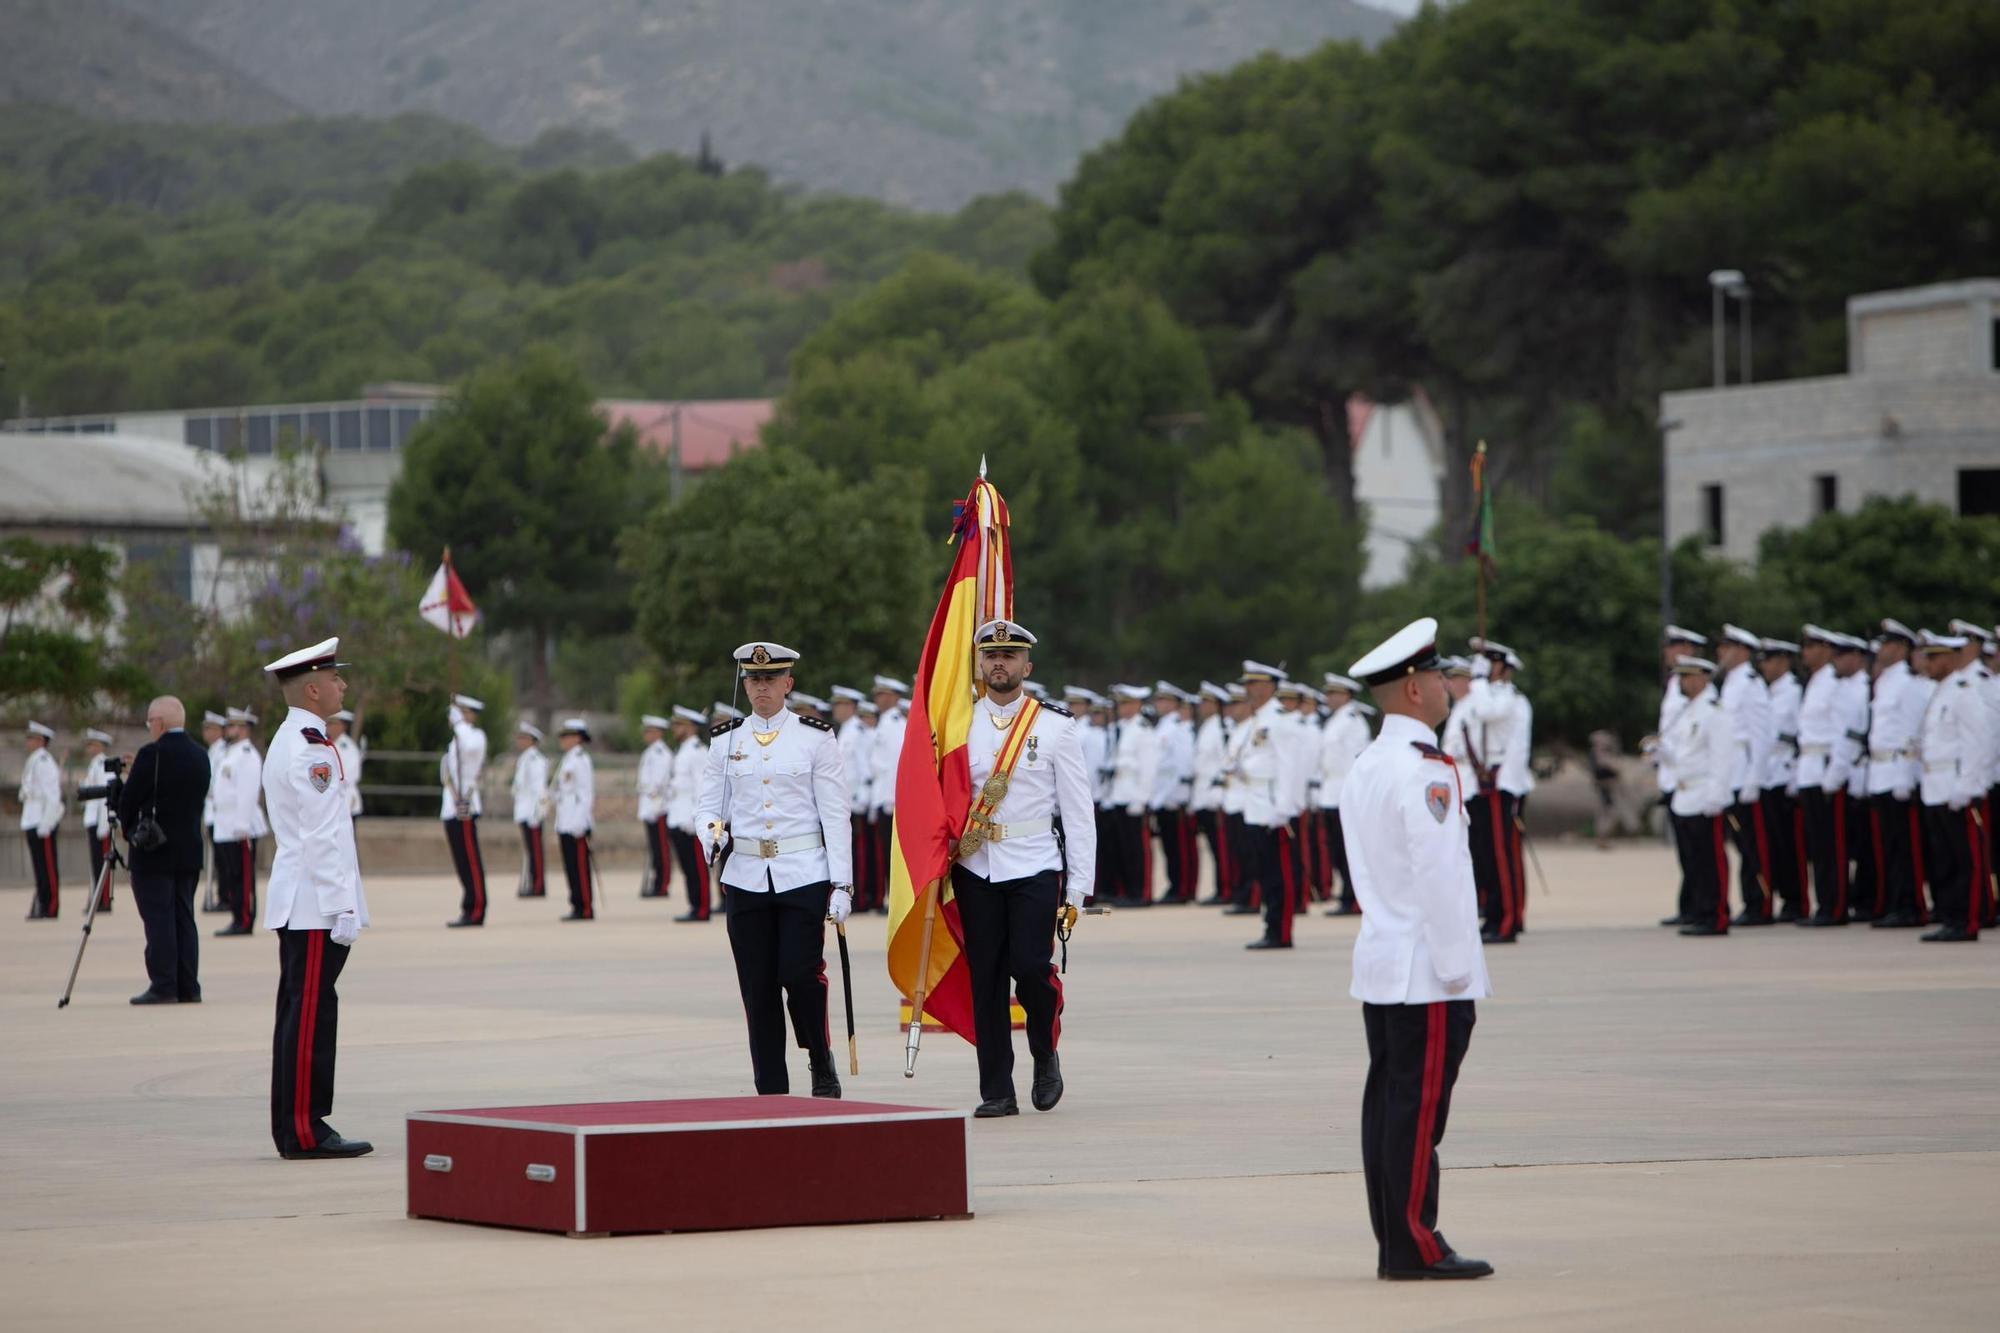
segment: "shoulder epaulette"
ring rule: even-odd
[[[320,730],[310,727],[301,727],[301,733],[309,743],[319,745],[331,745],[331,743]]]
[[[1074,714],[1070,710],[1058,704],[1045,702],[1041,704],[1042,710],[1066,718],[1073,718]]]
[[[1411,741],[1412,748],[1416,750],[1423,756],[1427,758],[1446,759],[1447,757],[1441,749],[1433,744],[1421,741]]]
[[[832,733],[834,729],[831,723],[815,715],[798,714],[798,721],[809,727],[824,732]]]
[[[720,737],[742,724],[742,718],[735,718],[716,723],[710,728],[709,735],[713,737]]]

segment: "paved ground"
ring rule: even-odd
[[[337,1128],[380,1145],[359,1163],[282,1163],[266,1134],[269,1013],[277,959],[269,938],[204,941],[204,1006],[132,1010],[123,1001],[141,986],[138,921],[126,902],[99,925],[72,1008],[54,1008],[76,942],[75,923],[25,925],[25,894],[0,894],[0,1274],[8,1329],[434,1328],[447,1319],[489,1329],[1010,1327],[1097,1328],[1993,1328],[2000,1319],[2000,945],[1920,946],[1910,932],[1764,930],[1686,941],[1650,924],[1671,901],[1668,860],[1656,849],[1543,848],[1554,891],[1532,897],[1524,942],[1491,956],[1498,997],[1483,1006],[1444,1148],[1443,1229],[1457,1247],[1496,1262],[1498,1278],[1451,1289],[1377,1283],[1358,1170],[1356,1117],[1363,1060],[1358,1011],[1345,997],[1351,923],[1312,918],[1291,955],[1244,954],[1245,922],[1195,907],[1087,920],[1072,951],[1064,1048],[1070,1092],[1056,1113],[975,1125],[978,1218],[954,1223],[585,1241],[405,1220],[401,1115],[414,1108],[749,1092],[739,1010],[721,925],[679,926],[616,882],[607,918],[562,926],[557,905],[499,901],[484,932],[445,932],[456,893],[435,877],[371,881],[377,917],[344,977]],[[854,929],[864,1048],[851,1096],[968,1106],[975,1092],[969,1047],[935,1035],[906,1083],[876,924]]]

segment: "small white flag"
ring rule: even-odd
[[[420,601],[419,614],[423,620],[455,638],[462,639],[471,633],[479,618],[478,611],[452,567],[447,552]]]

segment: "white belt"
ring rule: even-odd
[[[986,841],[996,842],[1050,832],[1053,828],[1053,817],[1045,817],[1038,819],[1019,821],[1006,824],[994,824],[990,826]]]
[[[734,840],[733,847],[742,854],[763,859],[772,859],[785,854],[819,849],[824,846],[824,833],[816,832],[812,834],[783,839],[761,839],[739,838]]]
[[[1872,750],[1868,752],[1868,758],[1873,762],[1890,762],[1911,757],[1908,751],[1903,749],[1895,750]]]
[[[1948,772],[1955,773],[1959,771],[1959,760],[1929,762],[1923,763],[1923,771],[1927,773],[1940,772]]]
[[[1824,755],[1830,752],[1830,744],[1806,744],[1799,747],[1799,754],[1804,755]]]

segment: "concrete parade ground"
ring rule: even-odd
[[[1488,950],[1497,996],[1482,1006],[1443,1146],[1441,1232],[1499,1273],[1474,1284],[1377,1282],[1358,1157],[1358,1113],[1365,1060],[1358,1006],[1346,998],[1353,922],[1311,915],[1291,953],[1245,953],[1255,922],[1190,905],[1085,919],[1071,947],[1062,1047],[1068,1094],[1048,1115],[1026,1109],[1028,1060],[1019,1046],[1020,1118],[972,1123],[977,1216],[972,1221],[582,1239],[406,1219],[403,1115],[409,1110],[750,1093],[743,1023],[722,923],[674,925],[681,899],[638,901],[635,872],[610,873],[602,919],[563,925],[561,901],[497,896],[483,931],[445,931],[458,894],[444,876],[370,878],[374,919],[343,975],[335,1128],[378,1145],[359,1162],[281,1162],[268,1136],[268,1076],[277,951],[269,936],[202,940],[203,1005],[129,1008],[144,983],[140,924],[126,891],[95,931],[71,1008],[55,1008],[76,945],[81,892],[66,885],[60,923],[26,924],[27,892],[0,893],[0,1326],[13,1330],[773,1329],[1988,1329],[2000,1324],[2000,938],[1958,947],[1919,944],[1914,931],[1761,929],[1690,940],[1653,924],[1674,902],[1672,861],[1660,847],[1548,843],[1520,944]],[[879,916],[852,923],[862,1074],[844,1078],[849,1098],[960,1108],[977,1102],[971,1047],[947,1034],[926,1037],[915,1081],[905,1081]]]

